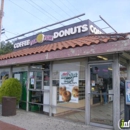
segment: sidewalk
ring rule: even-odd
[[[1,108],[0,111],[0,121],[8,123],[22,128],[28,130],[108,130],[110,129],[106,129],[98,127],[89,126],[82,124],[78,123],[70,122],[66,120],[59,119],[54,117],[50,117],[42,114],[39,114],[31,112],[27,112],[23,110],[19,110],[18,108],[17,113],[17,115],[16,116],[12,116],[8,117],[1,116]],[[8,130],[8,129],[5,129],[0,128],[0,130]],[[9,130],[15,130],[13,129],[9,129]]]
[[[18,127],[14,125],[10,124],[0,121],[0,130],[25,130],[25,129]]]

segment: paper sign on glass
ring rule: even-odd
[[[34,85],[34,78],[31,78],[31,85]]]

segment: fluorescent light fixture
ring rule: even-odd
[[[106,58],[101,58],[104,60],[109,60]]]
[[[102,59],[102,56],[97,56],[97,57]]]
[[[99,58],[104,60],[108,60],[108,58],[101,56],[96,56]]]
[[[112,68],[108,68],[108,70],[112,70]]]

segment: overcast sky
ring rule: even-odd
[[[13,37],[18,35],[38,28],[43,26],[63,20],[80,14],[85,13],[85,16],[80,17],[80,19],[75,19],[53,27],[47,29],[51,29],[55,28],[72,23],[77,22],[81,20],[90,19],[91,21],[95,21],[100,20],[99,14],[100,15],[118,32],[121,33],[130,32],[130,0],[4,0],[4,15],[2,21],[2,26],[5,30],[5,34],[2,34],[1,39],[2,40]],[[107,25],[102,21],[94,23],[96,24],[101,28],[107,27]],[[114,31],[113,30],[109,28],[110,29],[104,29],[104,31],[108,33],[112,33]],[[44,30],[39,30],[39,32],[42,31],[46,31],[46,29]],[[28,34],[31,35],[33,34]]]

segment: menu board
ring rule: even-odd
[[[59,101],[67,102],[71,102],[78,103],[79,99],[79,72],[77,71],[68,71],[70,72],[66,71],[62,71],[61,73],[60,71],[59,82],[60,80],[59,87]]]

